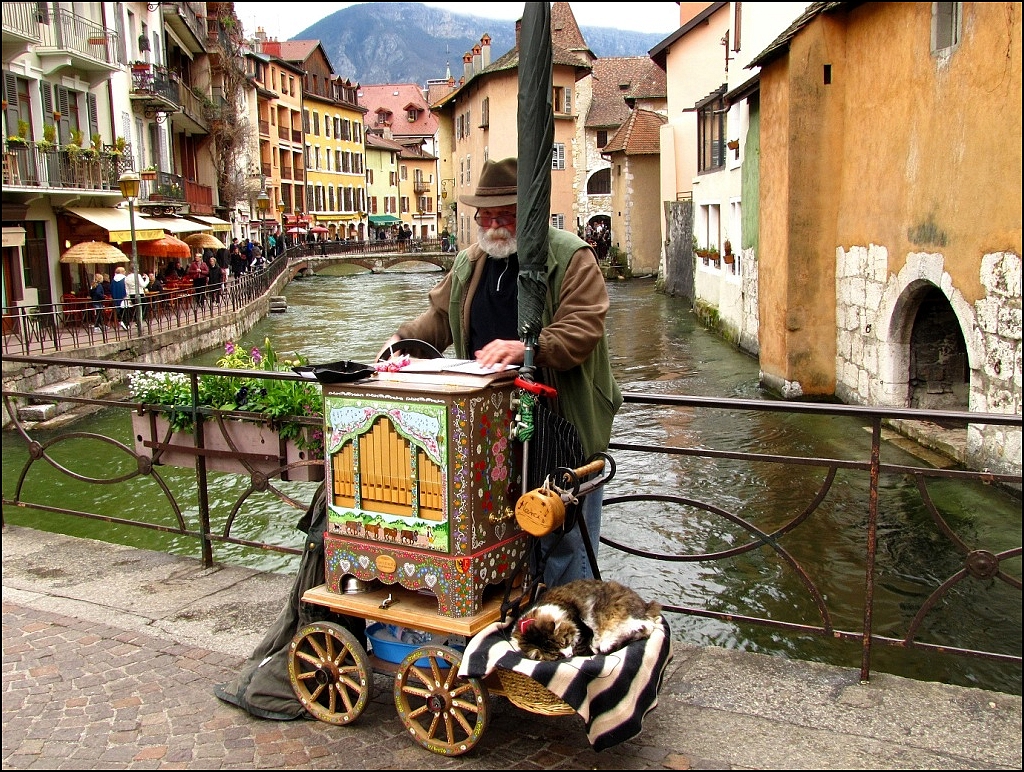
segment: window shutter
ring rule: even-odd
[[[13,73],[4,72],[4,99],[8,104],[6,111],[6,117],[9,134],[16,134],[19,118],[19,109],[17,77]]]
[[[572,89],[566,86],[565,91],[565,100],[564,111],[567,115],[572,113]]]
[[[58,134],[61,144],[67,144],[71,137],[70,133],[71,127],[69,109],[71,97],[69,90],[61,86],[56,86],[56,109],[61,115],[58,128]]]
[[[53,99],[52,95],[51,84],[45,81],[40,81],[40,92],[42,105],[44,114],[43,117],[44,124],[51,124],[53,121],[52,115],[53,111]]]
[[[89,137],[99,133],[97,101],[96,96],[91,93],[87,93],[87,108],[89,124]]]

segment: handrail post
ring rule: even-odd
[[[872,441],[869,471],[868,521],[866,552],[864,613],[862,647],[862,656],[860,678],[862,682],[868,682],[870,675],[870,668],[873,614],[874,578],[877,549],[878,497],[880,469],[881,416],[876,414],[872,419]]]
[[[190,377],[192,400],[193,429],[197,448],[201,449],[196,458],[196,470],[198,485],[198,503],[202,534],[202,561],[204,568],[211,568],[213,564],[213,556],[211,534],[211,524],[209,504],[206,456],[202,451],[205,447],[204,417],[199,412],[198,374],[192,373]]]

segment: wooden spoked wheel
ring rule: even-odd
[[[394,681],[394,692],[397,711],[413,738],[423,747],[437,754],[452,756],[464,754],[475,746],[486,728],[489,715],[489,700],[486,688],[479,679],[459,677],[458,670],[463,658],[459,652],[449,647],[431,645],[418,648],[407,656],[400,665]],[[422,666],[416,663],[425,660]]]
[[[329,622],[316,622],[301,628],[294,637],[290,645],[288,661],[289,676],[294,692],[307,711],[317,719],[331,724],[342,725],[350,723],[362,713],[369,699],[373,676],[368,656],[355,637],[345,627]]]

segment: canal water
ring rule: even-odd
[[[758,385],[758,363],[698,324],[683,300],[658,293],[650,280],[610,283],[609,342],[617,378],[624,391],[770,400]],[[441,278],[436,270],[356,274],[341,268],[293,281],[285,291],[288,311],[269,315],[238,343],[261,346],[268,337],[280,354],[299,353],[315,364],[347,359],[369,363],[400,322],[422,311],[427,291]],[[602,548],[599,558],[603,574],[674,603],[738,614],[756,614],[802,624],[820,624],[817,609],[793,569],[768,548],[724,562],[653,562]],[[615,421],[616,442],[697,446],[717,449],[867,459],[871,434],[851,419],[625,406]],[[660,490],[691,497],[737,513],[767,532],[782,525],[807,506],[821,482],[821,472],[717,460],[679,458],[652,464],[648,456],[616,453],[617,474],[608,496]],[[912,480],[883,478],[880,494],[879,565],[874,632],[899,638],[933,589],[962,566],[962,560],[925,512]],[[867,476],[840,473],[830,494],[815,515],[783,540],[783,545],[822,590],[836,629],[855,630],[862,626]],[[607,506],[602,534],[643,549],[683,555],[721,550],[749,540],[742,531],[710,513],[654,503]],[[1021,592],[998,583],[984,589],[969,581],[930,614],[925,639],[1020,654]],[[990,486],[938,481],[929,483],[929,493],[965,542],[998,552],[1021,544],[1020,500]],[[672,615],[673,636],[683,641],[859,667],[860,646],[691,616]],[[871,667],[915,678],[1021,693],[1020,667],[876,646]],[[6,508],[8,522],[195,556],[196,540]],[[298,546],[297,512],[272,501],[254,501],[232,531],[235,536]],[[295,557],[218,544],[217,560],[288,573],[298,565]],[[211,510],[228,508],[245,488],[243,479],[211,473]],[[140,505],[130,486],[116,485],[89,493],[117,513]],[[25,457],[24,448],[4,435],[4,492],[9,493]],[[83,428],[127,441],[130,433],[123,416],[98,414]],[[170,487],[185,497],[194,482],[190,473],[164,469]],[[919,465],[919,461],[888,445],[882,461]],[[213,350],[187,364],[213,365],[222,352]],[[1020,580],[1021,560],[1003,566]]]

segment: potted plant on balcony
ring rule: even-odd
[[[142,169],[140,173],[140,180],[153,181],[157,178],[157,170],[155,166],[149,165]]]
[[[27,121],[23,120],[18,120],[18,134],[7,137],[8,148],[10,149],[26,147],[28,144],[28,137],[29,125]]]
[[[287,420],[292,416],[322,417],[323,413],[323,396],[318,384],[300,381],[268,380],[250,376],[238,377],[199,376],[199,406],[219,410],[243,411],[249,415],[239,418],[215,417],[206,421],[204,435],[208,469],[245,474],[255,471],[267,474],[289,463],[323,459],[323,429]],[[190,378],[178,373],[139,373],[129,377],[129,391],[133,400],[142,404],[132,416],[136,453],[153,457],[156,462],[174,466],[194,467],[196,455]],[[259,347],[246,351],[229,341],[217,366],[227,369],[283,371],[305,364],[304,358],[280,359],[266,338],[262,351]],[[291,480],[323,480],[324,466],[313,464],[285,472]],[[147,409],[158,405],[170,409],[161,411]]]
[[[37,142],[37,149],[42,153],[48,153],[56,148],[56,128],[53,124],[48,124],[43,127],[43,139]]]

